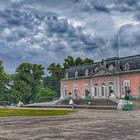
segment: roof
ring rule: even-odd
[[[140,68],[140,55],[133,55],[135,56],[121,57],[123,58],[114,57],[105,59],[105,60],[103,59],[99,62],[97,62],[90,64],[83,65],[73,66],[66,70],[64,74],[65,75],[66,75],[67,72],[67,78],[73,78],[76,76],[75,73],[75,72],[79,72],[78,73],[77,77],[81,77],[86,76],[84,77],[91,75],[92,75],[97,72],[97,69],[98,71],[101,67],[105,67],[104,68],[112,71],[113,72],[119,72],[124,71],[122,72],[128,71],[139,70]],[[88,75],[87,76],[86,71],[88,71]],[[66,77],[64,75],[65,79]]]

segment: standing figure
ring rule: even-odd
[[[69,105],[71,105],[72,109],[74,109],[74,101],[71,99],[70,98]]]

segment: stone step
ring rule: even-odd
[[[95,106],[91,105],[75,105],[75,108],[80,109],[94,109],[109,110],[117,110],[117,106],[115,105],[109,106],[105,105],[107,106],[101,106],[93,105]],[[23,107],[30,108],[73,108],[69,105],[26,105]]]
[[[118,104],[110,100],[106,99],[99,99],[87,100],[81,99],[83,100],[73,100],[76,105],[87,105],[90,101],[90,105],[95,105],[99,106],[98,105],[102,106],[109,105],[107,106],[112,105],[110,106],[115,105],[116,105]],[[68,105],[69,104],[69,100],[62,100],[58,102],[57,101],[57,105]]]

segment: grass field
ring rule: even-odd
[[[61,110],[57,110],[51,109],[53,110],[48,109],[50,110],[32,109],[7,109],[1,108],[0,111],[0,117],[13,116],[54,116],[63,115],[67,115],[72,112],[74,111],[70,110],[63,110],[65,109]]]

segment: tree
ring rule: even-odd
[[[47,69],[51,75],[51,77],[52,77],[59,81],[61,78],[62,80],[64,70],[62,66],[59,64],[52,63],[52,65],[51,63]]]
[[[53,91],[51,89],[42,87],[42,88],[39,89],[38,94],[37,94],[35,99],[37,99],[35,100],[41,102],[45,101],[49,101],[53,99],[56,95],[57,94]]]
[[[60,80],[59,82],[56,78],[49,76],[47,76],[43,78],[43,83],[45,88],[46,87],[56,92],[58,98],[60,95]]]
[[[7,99],[5,91],[6,91],[6,87],[8,79],[8,75],[4,72],[3,61],[0,61],[0,100],[6,100]]]
[[[75,65],[75,61],[73,57],[72,56],[68,56],[68,57],[64,59],[64,61],[63,65],[64,69],[68,69],[70,66],[74,66]]]
[[[84,64],[83,60],[79,57],[78,56],[75,60],[74,65],[79,65]]]
[[[88,64],[93,63],[93,60],[88,58],[83,59],[79,57],[75,58],[75,60],[72,56],[68,56],[68,57],[64,59],[64,63],[63,64],[64,70],[69,68],[70,66],[74,66],[84,64]]]
[[[34,101],[35,98],[40,86],[44,85],[43,84],[42,79],[43,81],[44,71],[44,67],[42,65],[27,63],[21,63],[16,70],[16,74],[13,77],[13,83],[10,90],[12,94],[11,96],[12,100],[20,100],[25,103],[29,103],[30,101]]]
[[[85,64],[90,64],[94,62],[92,59],[86,58],[83,60],[84,65]]]
[[[25,82],[25,81],[18,79],[17,79],[14,84],[10,90],[10,98],[11,102],[16,103],[20,100],[21,101],[25,103],[29,103],[29,101],[31,94],[32,94],[30,85]]]

